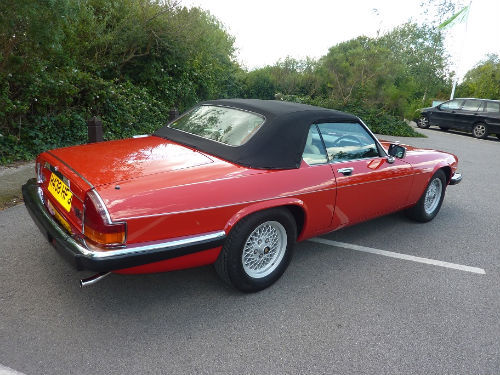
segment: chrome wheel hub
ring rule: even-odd
[[[287,245],[287,236],[285,228],[278,221],[268,221],[261,224],[250,233],[245,243],[242,254],[242,262],[243,268],[247,275],[253,278],[261,278],[266,276],[273,272],[279,265],[285,254]]]
[[[431,182],[427,190],[424,200],[424,209],[427,214],[432,214],[436,209],[440,201],[442,193],[442,181],[438,178],[434,178]]]

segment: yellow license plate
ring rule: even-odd
[[[68,186],[56,175],[52,172],[50,179],[48,190],[65,209],[69,212],[71,208],[72,197],[73,195]]]

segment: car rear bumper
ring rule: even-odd
[[[133,267],[190,254],[209,249],[215,248],[222,245],[226,236],[224,231],[213,232],[171,239],[166,241],[136,244],[113,250],[93,250],[66,232],[55,220],[45,207],[42,192],[35,179],[31,179],[21,188],[26,207],[30,215],[48,241],[54,246],[56,250],[78,270],[90,270],[98,272],[105,272]]]
[[[460,183],[462,179],[462,175],[459,173],[454,173],[450,180],[449,186],[450,185],[455,185]]]

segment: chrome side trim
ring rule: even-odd
[[[144,218],[164,216],[186,213],[193,212],[222,208],[240,205],[247,204],[255,203],[264,202],[277,199],[295,197],[302,195],[315,193],[329,191],[337,189],[337,185],[332,188],[316,190],[308,192],[298,193],[267,198],[257,200],[245,201],[223,205],[198,208],[189,210],[175,211],[165,213],[161,213],[148,215],[141,215],[121,218],[117,219],[123,221]]]
[[[384,148],[378,139],[373,133],[367,125],[358,117],[358,119],[360,122],[365,128],[365,130],[367,130],[371,136],[375,141],[379,147],[379,150],[383,150],[381,151],[386,155],[381,155],[381,157],[386,157],[390,156]]]
[[[344,186],[340,186],[336,185],[331,188],[316,190],[308,192],[302,193],[297,193],[262,199],[258,200],[244,201],[230,204],[215,206],[204,207],[195,209],[178,211],[174,211],[165,213],[161,213],[148,215],[142,215],[120,218],[117,220],[125,221],[129,220],[172,215],[209,210],[234,206],[248,204],[263,202],[283,198],[297,197],[301,195],[317,193],[330,191],[347,187],[348,186],[353,186],[363,184],[371,183],[374,181],[370,181]],[[402,175],[404,176],[392,177],[377,181],[383,181],[408,177],[408,175]],[[416,173],[412,175],[415,176],[425,173]]]
[[[337,189],[340,189],[348,187],[363,185],[372,183],[376,182],[380,182],[394,180],[407,177],[411,176],[409,175],[404,175],[402,176],[392,177],[379,180],[363,182],[347,185],[338,186]],[[419,173],[411,175],[412,176],[417,176],[426,173]]]
[[[108,224],[114,224],[111,219],[110,215],[107,208],[102,199],[100,195],[95,188],[91,190],[95,191],[94,192],[95,197],[96,197],[104,210],[106,218]]]
[[[166,250],[173,248],[196,245],[211,240],[217,240],[225,238],[226,234],[225,231],[217,231],[204,234],[178,238],[160,242],[156,242],[144,245],[133,246],[133,245],[122,248],[116,250],[98,251],[88,249],[81,247],[81,254],[94,258],[104,258],[122,255],[129,255],[153,251],[161,249]]]

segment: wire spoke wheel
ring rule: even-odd
[[[434,178],[429,185],[425,196],[424,203],[424,209],[427,214],[431,215],[436,209],[441,199],[442,189],[442,181],[438,178]]]
[[[215,269],[222,280],[243,292],[255,292],[265,289],[277,281],[286,270],[292,258],[294,245],[297,238],[297,223],[291,211],[286,208],[277,207],[256,212],[240,220],[230,231],[215,263]]]
[[[247,275],[253,278],[261,278],[266,276],[273,272],[279,265],[285,253],[287,246],[287,236],[285,228],[278,221],[268,221],[261,224],[250,233],[245,243],[242,254],[242,262],[243,268]]]
[[[406,215],[412,219],[421,222],[427,222],[433,219],[439,213],[444,197],[447,184],[447,176],[443,170],[438,170],[432,177],[428,185],[418,201],[415,205],[405,210]]]

